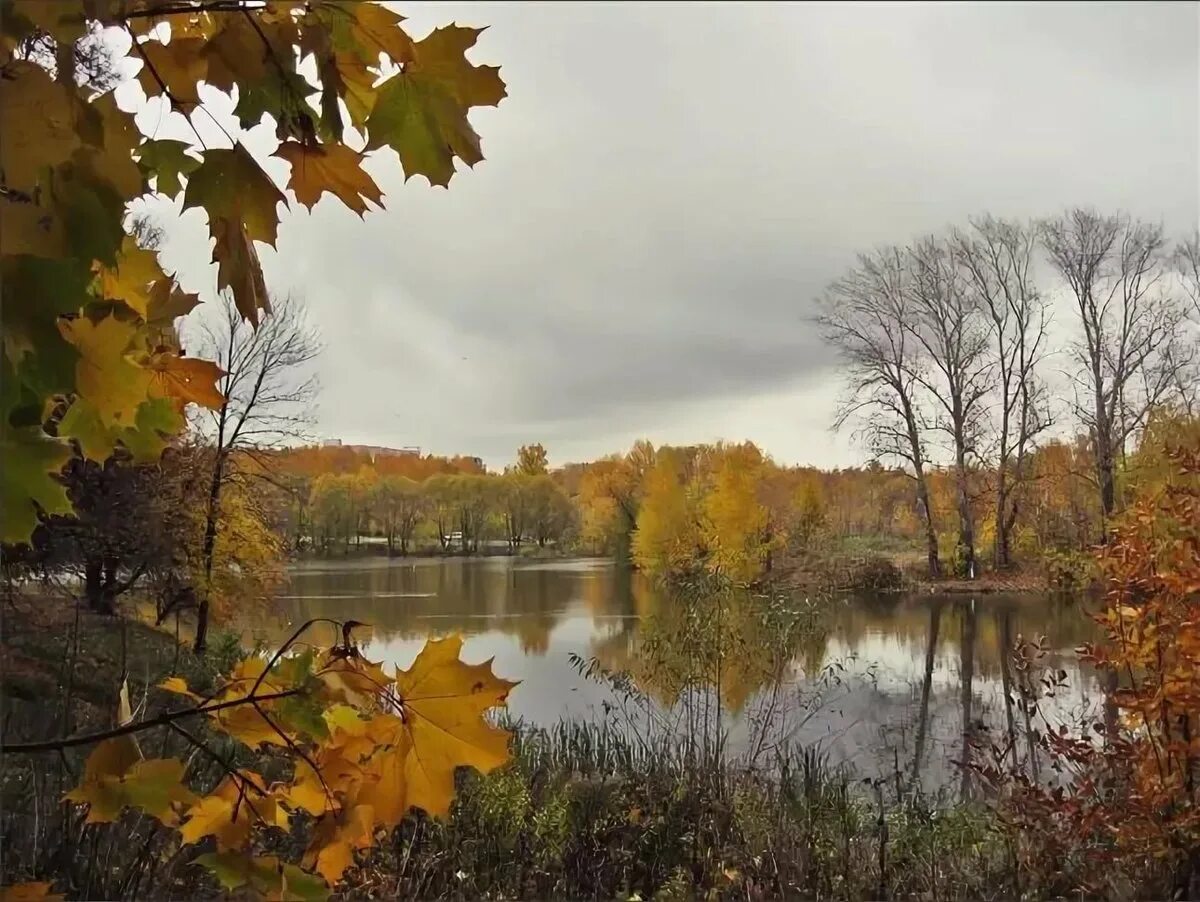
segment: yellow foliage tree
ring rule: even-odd
[[[738,445],[720,445],[713,449],[711,483],[703,498],[702,538],[710,553],[705,563],[710,571],[741,584],[754,582],[762,575],[773,541],[769,531],[769,511],[759,498],[761,484],[766,466],[761,453],[754,444],[748,442]]]
[[[694,503],[682,478],[681,463],[670,449],[660,449],[653,465],[646,475],[632,543],[633,559],[639,568],[651,575],[660,576],[684,572],[694,566],[701,551],[701,536]]]

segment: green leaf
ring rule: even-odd
[[[211,872],[225,890],[232,891],[248,885],[253,889],[268,897],[305,902],[324,902],[329,896],[328,886],[321,879],[293,865],[280,862],[278,858],[271,856],[252,857],[242,852],[226,851],[200,855],[193,861]]]
[[[152,462],[158,460],[166,446],[170,437],[178,434],[183,430],[185,423],[183,415],[176,409],[176,405],[168,398],[153,398],[142,403],[138,408],[135,428],[126,428],[119,431],[118,438],[138,462]]]
[[[284,699],[275,710],[276,719],[280,721],[286,730],[303,734],[315,740],[327,739],[329,735],[328,726],[323,716],[324,707],[312,699],[299,695]]]
[[[247,149],[240,143],[231,149],[216,149],[207,151],[203,162],[191,175],[185,192],[183,208],[202,207],[208,213],[211,232],[216,219],[230,219],[242,222],[247,237],[274,245],[277,237],[278,216],[277,205],[288,201]]]
[[[96,408],[86,398],[77,398],[59,423],[58,433],[61,438],[73,439],[78,442],[82,454],[92,460],[102,461],[112,453],[116,441],[114,431],[105,424]]]
[[[157,192],[172,198],[176,197],[182,189],[181,177],[186,176],[193,172],[201,165],[202,161],[187,154],[188,144],[177,140],[163,139],[146,142],[140,146],[138,166],[147,178],[153,177],[157,179],[156,184]]]
[[[282,125],[296,122],[298,129],[288,129],[286,133],[311,134],[312,109],[306,100],[314,92],[314,88],[303,76],[291,69],[282,69],[273,65],[263,78],[247,85],[239,85],[239,99],[234,111],[242,127],[248,129],[258,125],[264,116],[270,116]],[[308,120],[307,128],[302,124],[304,119]]]
[[[78,167],[63,165],[55,171],[54,194],[69,246],[77,257],[87,260],[96,260],[108,266],[115,266],[118,252],[126,235],[123,225],[125,201],[112,186],[87,177]]]
[[[407,179],[417,175],[424,175],[432,185],[447,186],[454,173],[453,159],[457,156],[470,166],[483,160],[479,137],[467,120],[464,110],[442,84],[417,75],[400,74],[379,86],[376,103],[368,120],[368,150],[390,145],[398,154]]]
[[[152,759],[140,761],[129,770],[122,781],[126,805],[140,809],[168,826],[177,825],[179,818],[174,805],[192,805],[198,798],[183,785],[184,765],[179,759],[167,759]]]
[[[54,440],[47,436],[40,427],[13,429],[4,424],[0,429],[0,458],[3,462],[0,472],[0,542],[15,543],[28,541],[37,523],[37,512],[39,508],[47,514],[70,514],[72,509],[65,487],[51,477],[60,470],[70,456],[70,449],[65,442]]]

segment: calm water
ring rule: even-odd
[[[722,671],[721,699],[730,750],[748,755],[782,739],[819,744],[836,761],[850,764],[863,776],[912,771],[916,760],[925,785],[944,788],[957,781],[964,723],[1002,730],[1005,724],[1004,685],[1015,678],[1002,652],[1016,636],[1047,636],[1050,652],[1043,665],[1067,671],[1067,689],[1056,693],[1050,718],[1070,719],[1095,709],[1100,690],[1094,672],[1078,663],[1072,650],[1096,634],[1081,605],[1028,596],[985,595],[977,597],[911,597],[827,602],[815,624],[774,663],[766,650],[774,638],[752,632],[744,612],[726,611],[723,632],[740,636]],[[658,663],[664,648],[694,666],[697,651],[679,647],[679,607],[640,578],[598,560],[517,563],[508,557],[472,560],[389,560],[310,562],[296,568],[279,606],[283,621],[297,624],[311,617],[352,618],[373,624],[367,655],[407,667],[428,636],[460,631],[465,637],[464,657],[471,662],[493,658],[496,673],[523,682],[510,695],[510,710],[530,722],[546,725],[565,717],[598,719],[617,716],[605,709],[619,701],[607,685],[581,676],[569,660],[572,653],[633,674],[658,711],[677,711],[677,667]]]

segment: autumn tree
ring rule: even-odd
[[[1070,293],[1078,336],[1071,347],[1075,365],[1072,406],[1093,442],[1099,501],[1106,527],[1117,509],[1116,472],[1128,441],[1144,424],[1148,413],[1171,392],[1181,368],[1195,357],[1195,346],[1181,343],[1186,334],[1181,298],[1166,288],[1168,257],[1162,226],[1149,224],[1122,214],[1108,216],[1077,207],[1041,224],[1042,239],[1053,268]]]
[[[876,456],[898,458],[910,467],[925,531],[928,575],[937,577],[941,572],[937,537],[926,476],[928,462],[924,440],[925,422],[920,406],[921,347],[909,327],[917,318],[912,272],[906,250],[893,246],[859,256],[858,265],[831,285],[822,299],[818,321],[825,339],[836,348],[847,369],[847,390],[834,423],[835,430],[854,420],[860,423],[858,433]]]
[[[218,382],[219,395],[212,400],[213,408],[200,421],[201,431],[212,444],[211,467],[205,510],[203,572],[194,646],[197,654],[205,650],[214,556],[223,495],[228,484],[268,474],[264,469],[237,467],[241,456],[264,463],[263,451],[303,437],[309,424],[317,383],[308,368],[320,349],[299,301],[290,297],[274,303],[271,315],[255,328],[248,325],[230,297],[224,298],[220,316],[204,320],[200,327],[203,352],[217,360],[223,372]]]
[[[530,535],[540,548],[551,542],[560,542],[571,529],[574,519],[574,508],[565,492],[548,474],[532,477],[526,487],[526,497],[528,502],[529,524]]]
[[[656,453],[654,465],[646,474],[642,500],[638,511],[632,543],[633,560],[641,570],[656,577],[686,572],[698,565],[702,550],[695,500],[689,496],[679,454],[669,449],[661,449]]]
[[[761,452],[751,442],[738,445],[720,446],[715,450],[714,472],[701,502],[703,546],[709,551],[705,564],[708,569],[738,584],[755,582],[763,573],[772,544],[768,531],[769,511],[759,500],[759,489],[765,465]]]
[[[1036,229],[1014,222],[986,216],[972,221],[968,230],[951,233],[951,250],[965,277],[965,291],[986,314],[996,411],[993,425],[996,449],[994,457],[995,500],[993,518],[993,564],[1003,569],[1012,563],[1011,538],[1017,518],[1021,493],[1029,479],[1028,462],[1035,440],[1051,423],[1039,368],[1046,355],[1047,308],[1033,276],[1038,251]]]
[[[312,484],[310,505],[314,530],[314,540],[319,534],[321,548],[327,552],[334,541],[342,540],[344,550],[348,550],[354,521],[356,515],[351,498],[351,481],[353,477],[347,474],[326,473],[319,476]]]
[[[516,471],[522,474],[531,476],[545,475],[548,471],[548,460],[546,450],[540,443],[521,446],[518,450],[517,455]]]
[[[389,556],[393,554],[397,541],[401,555],[407,555],[416,527],[424,515],[426,500],[418,483],[404,476],[382,476],[375,487],[373,506],[376,518],[383,530],[387,543]]]
[[[449,550],[450,535],[453,530],[457,512],[457,487],[453,476],[446,474],[439,474],[428,479],[422,485],[422,493],[424,497],[429,518],[436,529],[438,542],[443,551]]]

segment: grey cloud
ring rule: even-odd
[[[470,451],[501,465],[520,441],[557,439],[573,449],[615,450],[630,430],[711,421],[712,437],[746,424],[732,415],[755,399],[795,390],[797,409],[825,409],[837,387],[829,356],[810,325],[814,297],[864,248],[934,230],[983,210],[1024,218],[1075,203],[1127,208],[1182,231],[1197,215],[1198,68],[1196,7],[1188,5],[1051,6],[438,4],[400,7],[416,32],[451,21],[489,25],[472,59],[502,65],[510,96],[498,108],[473,115],[488,160],[456,176],[448,192],[401,178],[393,159],[373,165],[390,207],[362,222],[330,200],[286,218],[265,269],[276,291],[302,291],[325,338],[321,429],[349,440],[411,442],[445,451]],[[803,459],[812,443],[806,434],[763,423],[779,458]],[[201,229],[180,231],[186,255],[204,260]],[[180,264],[196,281],[212,277]]]

